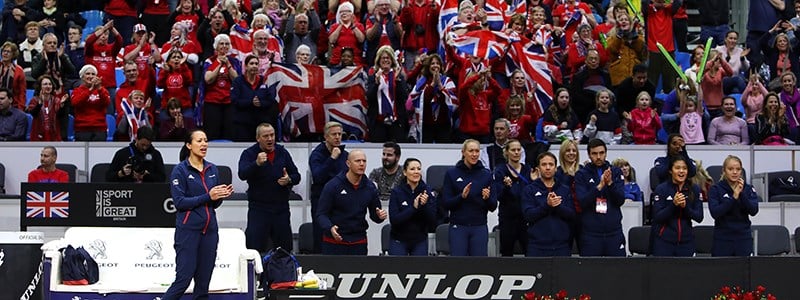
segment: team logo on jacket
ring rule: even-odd
[[[172,184],[177,186],[178,184],[179,186],[179,180],[177,179],[173,179]]]
[[[407,201],[404,201],[400,204],[403,206],[408,206],[408,205]]]
[[[666,200],[671,201],[674,199],[670,196],[669,195],[666,199]]]
[[[659,201],[660,199],[661,198],[657,195],[654,196],[654,201]]]
[[[3,249],[0,249],[0,266],[2,266],[4,262],[4,260],[5,254]]]
[[[456,182],[461,182],[464,180],[460,177],[459,176],[456,180]]]
[[[193,179],[191,180],[195,179],[193,175],[189,174],[188,179]]]
[[[541,196],[542,195],[541,192],[537,191],[534,196]]]
[[[723,198],[730,198],[729,193],[728,195],[727,193],[723,195]]]
[[[340,194],[345,195],[347,194],[346,190],[343,189],[340,193]]]
[[[589,183],[595,183],[595,182],[593,178],[590,178]]]

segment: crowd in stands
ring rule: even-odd
[[[333,68],[356,66],[367,72],[365,120],[369,132],[358,138],[369,142],[404,142],[447,143],[475,139],[483,143],[492,142],[493,119],[504,118],[510,122],[509,137],[526,144],[571,139],[584,143],[595,137],[609,144],[662,144],[669,133],[680,133],[688,144],[793,144],[798,142],[800,99],[796,76],[800,69],[795,31],[800,24],[800,4],[792,1],[751,0],[745,45],[740,45],[740,33],[730,29],[728,0],[654,0],[618,1],[580,0],[476,1],[388,0],[312,0],[126,1],[5,0],[2,14],[0,84],[0,139],[7,140],[60,141],[134,141],[138,127],[154,127],[158,140],[176,141],[197,126],[204,129],[210,140],[250,141],[256,126],[264,122],[274,125],[283,141],[320,141],[322,131],[298,138],[289,135],[273,91],[265,83],[272,63],[324,65]],[[508,44],[497,58],[462,52],[455,42],[464,35],[480,30],[506,33],[542,62],[537,70],[521,68],[518,60],[527,55],[511,55]],[[700,43],[713,36],[709,50],[703,43],[688,51],[686,5],[696,7],[702,16]],[[674,59],[689,56],[679,73],[673,66]],[[451,22],[442,17],[452,9],[458,12]],[[103,21],[86,11],[103,11]],[[493,47],[478,42],[475,47]]]

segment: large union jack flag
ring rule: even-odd
[[[266,83],[271,93],[276,96],[281,114],[283,128],[288,129],[290,137],[308,133],[322,133],[325,123],[329,121],[335,121],[341,123],[345,132],[362,140],[367,132],[366,119],[367,104],[365,93],[366,73],[359,67],[331,68],[314,65],[287,64],[273,63],[268,72]]]
[[[484,6],[484,10],[486,14],[488,26],[490,30],[499,31],[503,30],[509,18],[506,17],[506,11],[508,6],[505,1],[497,0],[486,0]]]
[[[453,39],[452,43],[457,52],[480,57],[487,60],[503,57],[510,42],[519,41],[519,37],[514,37],[498,31],[481,30],[470,31]]]
[[[547,55],[542,45],[539,44],[534,41],[529,41],[524,45],[520,42],[512,43],[506,58],[507,67],[510,72],[518,68],[522,69],[525,76],[528,90],[533,92],[538,100],[537,104],[539,111],[543,111],[553,102],[553,94],[552,73],[547,62]]]
[[[26,207],[27,211],[26,216],[28,218],[69,218],[69,192],[53,192],[49,191],[45,192],[40,192],[30,191],[26,193]]]

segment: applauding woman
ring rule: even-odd
[[[659,184],[655,191],[656,195],[653,207],[653,230],[656,235],[653,239],[652,252],[654,256],[673,256],[690,257],[694,255],[695,251],[694,235],[692,231],[692,220],[702,223],[703,217],[702,198],[699,187],[691,182],[688,177],[689,170],[688,165],[683,157],[677,157],[670,162],[671,180]]]
[[[204,131],[196,130],[188,135],[180,152],[180,163],[174,168],[170,177],[171,193],[177,211],[176,216],[175,241],[176,263],[176,279],[161,298],[171,300],[181,298],[190,284],[194,279],[194,287],[192,295],[199,298],[208,297],[208,290],[214,267],[219,238],[218,231],[218,225],[215,210],[222,204],[222,199],[229,196],[234,192],[231,184],[220,184],[217,166],[205,160],[208,147],[208,140]]]
[[[507,165],[499,165],[494,168],[494,177],[493,188],[498,194],[499,212],[498,212],[500,235],[500,252],[502,256],[513,256],[515,245],[518,241],[524,251],[527,246],[527,223],[522,214],[521,203],[524,189],[529,185],[532,180],[531,173],[531,168],[521,162],[523,150],[521,143],[517,139],[512,139],[507,142],[503,148],[503,155],[507,161]]]
[[[572,248],[572,238],[571,223],[576,214],[569,185],[559,181],[556,175],[557,158],[551,152],[544,152],[537,157],[539,173],[539,178],[533,181],[523,192],[522,211],[525,219],[528,223],[528,244],[526,256],[570,256]]]
[[[428,230],[436,226],[436,213],[437,209],[436,200],[432,195],[430,189],[422,179],[422,171],[421,162],[415,158],[407,158],[403,166],[403,175],[407,179],[392,190],[389,203],[389,217],[392,225],[390,234],[391,242],[389,249],[389,255],[411,256],[427,256],[428,244]]]
[[[36,96],[31,99],[25,111],[33,116],[33,121],[31,125],[31,130],[30,141],[61,141],[60,123],[59,119],[66,116],[61,111],[61,109],[69,98],[69,94],[60,93],[56,82],[48,75],[43,75],[38,78],[36,86]]]
[[[755,216],[758,212],[758,197],[752,185],[746,184],[742,175],[742,163],[738,157],[730,155],[723,161],[723,178],[711,187],[709,194],[709,206],[710,212],[715,221],[714,236],[712,251],[712,256],[750,256],[753,251],[753,241],[751,233],[751,222],[748,216]]]

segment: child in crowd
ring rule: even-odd
[[[607,89],[604,89],[597,92],[596,99],[596,104],[597,108],[589,114],[589,118],[588,123],[584,132],[584,139],[590,139],[597,138],[602,140],[607,144],[618,144],[621,137],[621,128],[620,121],[617,114],[610,112],[610,105],[613,95],[611,91]]]
[[[623,112],[623,116],[627,121],[627,128],[633,135],[633,140],[635,144],[641,144],[648,145],[655,144],[656,140],[656,133],[662,126],[661,120],[656,111],[651,106],[651,101],[649,93],[644,90],[637,95],[636,102],[638,107],[630,112]]]
[[[704,134],[702,128],[702,114],[703,110],[702,106],[698,104],[696,97],[690,97],[681,103],[680,118],[680,127],[679,132],[684,139],[686,144],[701,144],[705,142]]]

